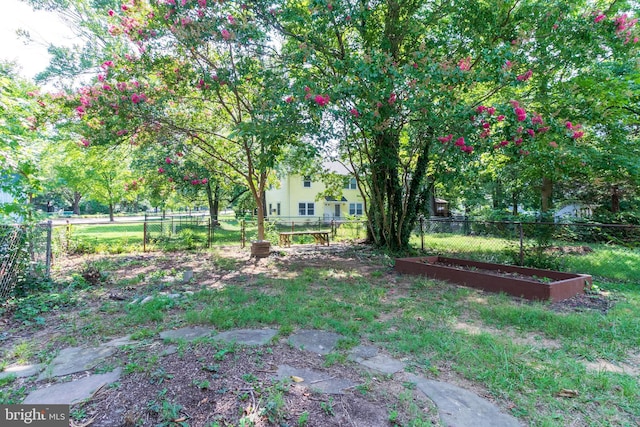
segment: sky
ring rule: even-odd
[[[40,11],[34,12],[29,5],[19,0],[2,0],[2,10],[0,14],[0,59],[7,60],[15,60],[21,67],[20,74],[25,77],[32,78],[38,73],[44,70],[48,63],[50,56],[47,52],[48,43],[59,45],[72,45],[74,36],[72,32],[53,12]],[[16,29],[23,29],[28,31],[35,42],[28,45],[19,40],[16,34]]]

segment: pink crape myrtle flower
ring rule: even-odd
[[[158,173],[161,174],[163,174],[165,172],[164,168],[160,167],[158,169]]]
[[[328,95],[317,95],[314,98],[314,102],[315,100],[316,104],[322,107],[327,105],[328,104],[330,99]]]
[[[465,142],[464,137],[460,137],[454,142],[455,146],[463,147],[465,146]]]
[[[90,141],[84,138],[83,137],[80,141],[81,143],[84,147],[88,147],[90,145]]]
[[[114,10],[109,10],[108,13],[109,16],[114,16],[115,14]]]
[[[584,132],[582,131],[575,131],[572,136],[573,139],[579,139],[583,137],[584,136]]]
[[[527,129],[526,131],[529,135],[529,136],[533,138],[534,136],[535,138],[535,131],[532,129]]]
[[[201,184],[207,184],[208,180],[207,178],[204,178],[200,180]]]
[[[359,112],[356,108],[353,108],[348,111],[350,112],[352,116],[357,117],[355,118],[359,117],[360,113]]]
[[[397,100],[397,96],[396,94],[392,92],[389,97],[388,100],[389,105],[393,105],[396,101]]]
[[[469,71],[471,67],[471,57],[468,57],[461,59],[458,64],[459,69],[463,71]]]
[[[131,101],[135,104],[136,104],[140,103],[142,99],[140,95],[136,93],[135,93],[131,95]]]
[[[231,34],[228,30],[224,29],[222,30],[221,31],[221,35],[224,40],[229,40],[231,38]]]
[[[452,140],[453,136],[454,135],[450,134],[446,136],[437,137],[437,140],[444,144],[449,142]]]
[[[551,141],[550,143],[549,141],[549,146],[554,147],[552,148],[557,148],[558,146],[558,145],[555,141]]]
[[[198,0],[198,3],[200,7],[205,8],[206,8],[207,2],[206,0]]]
[[[101,66],[102,68],[107,69],[110,67],[113,67],[114,65],[113,61],[109,60],[110,61],[105,61]]]
[[[594,20],[595,23],[598,23],[606,19],[606,15],[599,13]]]
[[[529,70],[523,74],[517,76],[517,80],[520,81],[526,81],[530,79],[533,73],[532,70]]]
[[[285,98],[285,102],[288,103],[292,103],[294,101],[294,97],[292,96],[288,96]]]
[[[504,121],[505,117],[505,115],[498,115],[496,119],[499,122]]]
[[[172,163],[172,159],[168,157],[166,157],[165,162],[166,164],[170,164]]]

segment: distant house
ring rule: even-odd
[[[597,208],[597,205],[591,204],[586,204],[579,202],[575,202],[566,205],[558,209],[554,213],[554,219],[558,221],[564,218],[582,218],[589,217],[593,215],[593,211]]]
[[[267,216],[271,219],[279,219],[298,222],[305,221],[321,221],[326,222],[344,219],[348,216],[364,216],[364,201],[358,189],[356,179],[343,167],[333,163],[325,166],[332,172],[344,176],[344,185],[342,189],[342,195],[338,201],[335,197],[321,196],[326,190],[325,184],[318,179],[314,179],[310,176],[305,176],[293,174],[282,177],[278,188],[270,188],[265,193]]]

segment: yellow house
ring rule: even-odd
[[[319,179],[314,179],[310,176],[305,176],[293,174],[280,178],[280,187],[268,189],[265,193],[267,216],[272,220],[279,220],[301,222],[315,221],[328,222],[335,220],[346,219],[346,216],[361,216],[365,214],[363,198],[358,189],[356,179],[349,174],[343,166],[331,164],[328,169],[344,176],[344,186],[342,190],[342,196],[340,200],[330,197],[320,196],[326,189],[325,184]]]

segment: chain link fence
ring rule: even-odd
[[[412,240],[412,246],[430,255],[440,255],[498,263],[504,263],[582,273],[588,273],[607,270],[606,276],[613,278],[622,278],[635,277],[640,281],[640,273],[634,271],[640,258],[640,227],[631,225],[580,223],[556,223],[534,222],[530,223],[478,221],[466,219],[421,219]]]
[[[52,226],[50,221],[46,223],[34,225],[6,225],[0,226],[0,299],[5,300],[15,293],[22,283],[29,279],[45,279],[49,277],[53,257],[52,248]]]

